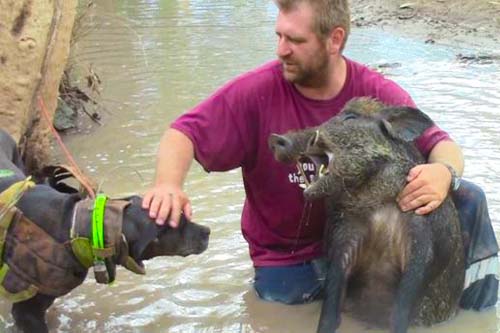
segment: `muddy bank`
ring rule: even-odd
[[[500,0],[411,0],[407,1],[401,0],[351,0],[353,25],[358,27],[369,26],[378,26],[391,31],[396,31],[401,34],[413,36],[423,39],[429,43],[436,43],[454,45],[458,44],[464,47],[488,49],[500,53],[498,46],[500,39]]]

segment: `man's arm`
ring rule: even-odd
[[[143,199],[143,208],[149,209],[150,217],[156,219],[156,223],[160,225],[164,224],[166,220],[170,215],[169,223],[173,228],[178,225],[181,212],[182,210],[187,218],[191,219],[192,211],[189,199],[182,189],[184,182],[186,176],[194,157],[194,146],[190,139],[183,133],[175,129],[169,128],[165,133],[161,139],[157,156],[156,175],[153,187],[146,192]]]
[[[461,148],[453,141],[446,140],[438,143],[436,145],[432,150],[429,155],[428,160],[429,163],[442,163],[451,166],[456,172],[460,177],[463,173],[464,167],[464,160]]]
[[[452,176],[446,165],[448,165],[454,169],[458,175],[462,175],[464,167],[464,161],[462,152],[459,146],[453,141],[439,141],[431,151],[428,158],[428,164],[419,165],[411,169],[407,179],[408,183],[401,193],[398,201],[399,205],[403,211],[415,210],[416,213],[421,215],[429,213],[441,205],[449,192]]]

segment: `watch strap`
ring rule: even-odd
[[[451,175],[450,191],[453,192],[457,190],[460,186],[461,179],[460,177],[454,168],[450,165],[446,163],[440,163],[442,164],[448,169]]]

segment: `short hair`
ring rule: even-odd
[[[323,38],[328,37],[332,30],[337,27],[343,28],[345,32],[344,42],[341,48],[343,48],[347,40],[347,38],[350,32],[350,12],[348,0],[274,0],[280,10],[285,11],[292,10],[300,3],[308,3],[313,9],[316,15],[313,24],[313,28],[318,37]]]

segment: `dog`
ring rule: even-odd
[[[119,200],[99,196],[95,199],[84,198],[78,194],[63,193],[47,185],[32,183],[18,199],[14,207],[8,208],[8,201],[0,204],[0,243],[0,269],[4,276],[0,283],[0,296],[4,296],[13,301],[11,312],[17,327],[24,332],[48,332],[44,314],[56,298],[65,295],[84,281],[90,267],[94,268],[96,280],[101,283],[113,282],[116,274],[116,265],[121,265],[139,274],[145,273],[142,261],[160,256],[200,254],[208,247],[210,228],[191,222],[182,215],[179,227],[158,226],[141,206],[141,197],[135,196]],[[4,131],[0,129],[0,197],[9,192],[20,192],[19,188],[28,183],[14,140]],[[99,218],[91,217],[102,212],[102,226],[104,234],[101,246],[97,248],[92,241],[94,231],[99,229]]]
[[[412,167],[426,162],[413,141],[434,124],[429,117],[417,109],[406,107],[389,107],[371,99],[361,98],[348,102],[340,114],[319,126],[282,135],[274,134],[269,137],[269,145],[277,160],[285,163],[298,162],[299,170],[304,159],[316,164],[316,171],[303,193],[307,200],[324,200],[326,208],[325,250],[329,263],[325,284],[325,295],[318,327],[318,333],[336,332],[341,320],[341,309],[371,326],[388,327],[392,333],[406,333],[410,324],[430,325],[447,320],[457,312],[465,277],[464,252],[457,211],[449,195],[439,207],[429,214],[420,216],[412,212],[401,212],[396,200],[406,183],[406,176]]]

